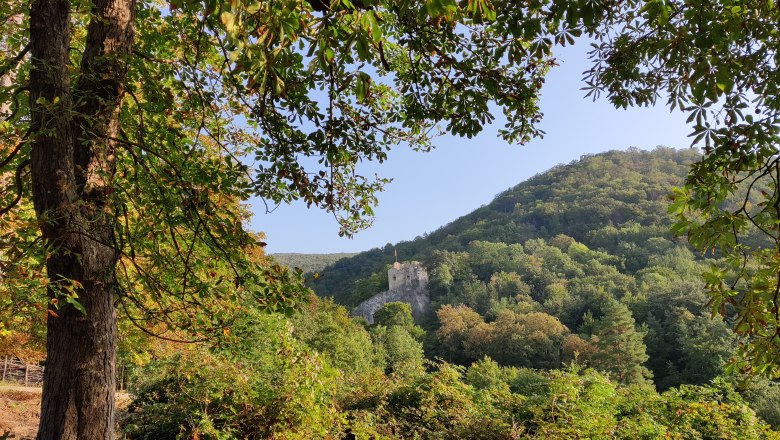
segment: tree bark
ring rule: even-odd
[[[70,38],[70,0],[33,0],[30,11],[30,49],[32,60],[30,91],[32,142],[31,162],[33,201],[47,247],[47,274],[50,280],[49,296],[60,304],[59,308],[51,304],[47,325],[47,366],[45,371],[38,439],[112,439],[114,435],[115,353],[116,339],[115,299],[117,250],[114,245],[112,192],[115,161],[116,138],[127,70],[126,59],[131,52],[133,36],[134,2],[130,0],[96,0],[75,88],[71,89],[69,62]],[[64,300],[74,291],[86,314]]]

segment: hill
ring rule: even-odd
[[[305,273],[311,273],[318,272],[342,259],[355,256],[358,253],[339,253],[317,254],[291,253],[275,253],[270,256],[280,263],[292,268],[300,268]]]
[[[661,391],[684,385],[705,385],[722,376],[738,342],[730,328],[731,319],[713,318],[701,274],[709,263],[691,251],[686,241],[672,236],[667,196],[673,187],[683,183],[690,163],[699,158],[696,151],[659,148],[652,151],[613,151],[587,157],[542,173],[498,195],[492,202],[426,236],[395,245],[400,260],[419,260],[428,268],[431,314],[418,322],[427,359],[440,359],[466,367],[488,357],[506,368],[558,369],[573,362],[595,368],[624,384],[652,383]],[[337,261],[310,283],[321,296],[330,296],[349,308],[387,288],[387,267],[394,259],[393,245]],[[777,425],[780,419],[760,398],[747,396],[761,415]],[[379,311],[385,315],[396,315],[400,303],[391,303]],[[773,384],[763,396],[778,392]]]
[[[659,149],[652,152],[611,152],[557,167],[499,195],[493,202],[425,237],[398,244],[400,258],[422,260],[429,275],[427,291],[434,313],[415,316],[409,304],[391,301],[375,311],[373,324],[349,317],[346,309],[329,300],[312,296],[297,314],[271,313],[253,297],[237,297],[236,308],[242,311],[219,344],[194,344],[173,350],[167,345],[137,344],[155,352],[131,374],[134,399],[119,427],[127,438],[470,438],[666,438],[779,438],[756,415],[779,427],[778,384],[764,379],[738,391],[735,378],[723,369],[738,343],[725,319],[712,319],[700,273],[707,262],[691,252],[685,242],[669,236],[665,194],[682,181],[693,152]],[[352,304],[387,287],[386,264],[392,261],[392,246],[337,260],[325,274],[340,302]],[[295,266],[322,259],[304,254]]]
[[[667,214],[667,196],[672,187],[683,184],[690,163],[699,158],[699,153],[692,149],[680,150],[659,147],[652,151],[631,149],[586,156],[569,164],[556,166],[496,196],[492,202],[423,237],[394,245],[400,259],[428,261],[435,251],[463,251],[473,241],[521,243],[534,238],[550,239],[562,233],[593,249],[618,257],[620,270],[631,274],[645,267],[654,252],[645,245],[652,239],[674,240],[669,231],[673,219]],[[392,245],[370,250],[338,261],[323,270],[320,278],[310,284],[320,296],[331,296],[338,302],[351,306],[381,290],[386,284],[385,268],[395,259]]]

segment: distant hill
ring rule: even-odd
[[[320,272],[321,276],[309,283],[318,293],[351,308],[387,288],[387,269],[397,252],[399,260],[419,260],[426,266],[431,313],[417,320],[424,334],[424,355],[467,367],[488,357],[500,365],[541,369],[558,368],[572,359],[610,374],[627,384],[651,381],[661,391],[684,384],[707,384],[721,375],[739,342],[730,328],[733,315],[714,319],[702,274],[710,264],[700,252],[692,252],[685,239],[674,237],[669,230],[675,219],[668,213],[670,191],[684,183],[690,164],[700,158],[696,151],[659,148],[652,151],[610,151],[552,168],[496,196],[493,201],[426,236],[341,259]],[[780,425],[775,408],[747,395],[761,416]],[[400,309],[394,304],[382,310],[382,318],[392,323]],[[733,203],[741,205],[745,192],[736,195]]]
[[[319,254],[289,253],[276,253],[271,255],[275,260],[289,267],[302,269],[304,273],[311,273],[318,272],[342,259],[355,256],[358,253],[341,253]]]
[[[395,248],[400,259],[426,261],[437,251],[462,251],[473,241],[521,243],[534,238],[550,239],[561,233],[595,250],[606,252],[619,258],[621,271],[631,273],[644,268],[652,254],[646,245],[651,238],[673,239],[669,231],[673,219],[667,214],[668,195],[673,186],[682,185],[691,163],[699,158],[699,153],[693,149],[678,150],[660,147],[652,151],[632,149],[628,151],[613,151],[587,156],[568,164],[556,166],[496,196],[492,202],[425,236],[396,244]],[[320,296],[332,296],[337,301],[350,306],[383,289],[386,284],[385,267],[394,261],[394,247],[389,245],[336,261],[321,271],[321,276],[310,284]]]

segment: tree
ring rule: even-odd
[[[445,263],[435,265],[430,273],[429,291],[433,297],[444,297],[449,303],[449,295],[454,279],[449,266]]]
[[[653,373],[654,382],[660,391],[683,384],[705,385],[723,373],[723,367],[734,354],[737,343],[736,337],[724,320],[719,317],[712,317],[707,304],[707,298],[702,281],[691,273],[681,277],[664,268],[652,267],[645,269],[642,282],[645,293],[630,307],[639,324],[648,329],[644,339],[649,359],[646,365]],[[683,273],[687,273],[686,264],[680,264]]]
[[[725,315],[735,305],[738,332],[753,336],[742,350],[753,371],[779,375],[778,310],[780,163],[777,157],[779,110],[776,55],[778,11],[772,2],[753,0],[746,3],[658,1],[590,2],[567,5],[557,2],[509,3],[437,1],[423,3],[402,1],[230,3],[172,1],[164,13],[156,3],[102,0],[85,5],[64,0],[36,0],[29,6],[11,0],[0,5],[4,39],[20,43],[18,53],[3,58],[0,77],[14,70],[17,82],[0,88],[2,114],[0,175],[14,175],[0,198],[0,215],[31,199],[42,239],[36,242],[45,255],[49,307],[47,365],[40,438],[111,437],[116,298],[132,302],[132,279],[138,277],[161,298],[189,298],[178,311],[196,308],[209,288],[228,294],[227,284],[243,288],[253,283],[273,291],[264,301],[283,310],[287,305],[282,286],[270,273],[252,275],[241,252],[252,239],[244,233],[235,210],[220,210],[227,198],[238,202],[256,194],[275,204],[298,199],[329,211],[341,220],[343,234],[367,225],[382,181],[356,175],[355,167],[363,159],[385,160],[387,149],[401,141],[421,150],[431,147],[427,132],[439,123],[455,135],[472,136],[492,119],[489,103],[496,102],[509,119],[501,134],[506,140],[522,142],[538,134],[538,93],[552,61],[551,46],[571,42],[584,28],[599,39],[587,85],[619,106],[652,104],[663,91],[671,108],[681,108],[695,121],[694,140],[704,142],[706,156],[694,166],[687,184],[677,195],[678,231],[688,233],[691,243],[702,249],[718,248],[727,258],[707,276],[715,310]],[[156,245],[165,244],[183,282],[175,283],[162,272],[146,273],[150,261],[163,262]],[[210,261],[193,262],[188,249],[200,248],[228,264],[230,274],[211,276]],[[170,227],[165,243],[144,244],[143,237],[156,231],[149,219]],[[740,187],[744,203],[721,204]],[[258,165],[250,170],[241,155],[254,156]],[[172,296],[167,286],[181,286]]]
[[[530,286],[528,286],[516,272],[497,272],[492,275],[490,279],[490,284],[496,291],[499,298],[513,298],[520,302],[531,302],[532,300],[530,296],[531,291]]]
[[[405,331],[415,339],[419,341],[423,341],[425,334],[425,330],[415,324],[412,313],[412,309],[410,304],[402,302],[390,302],[385,304],[378,310],[374,313],[374,325],[387,327],[389,329],[395,327],[399,327]]]
[[[436,313],[440,326],[435,333],[440,345],[440,355],[449,361],[464,364],[469,360],[475,360],[467,358],[464,347],[464,343],[470,332],[479,325],[485,325],[482,317],[476,312],[470,308],[464,305],[459,305],[454,307],[450,305],[443,305]]]
[[[596,352],[590,353],[587,357],[593,367],[613,374],[616,380],[622,383],[642,383],[653,376],[643,364],[648,360],[642,334],[636,330],[634,319],[626,306],[616,300],[612,300],[606,305],[603,316],[594,323],[594,330],[591,340],[592,345],[596,348]]]
[[[209,347],[202,344],[189,344],[167,353],[158,353],[153,360],[141,368],[133,387],[134,399],[122,424],[122,433],[134,438],[174,439],[183,437],[234,439],[257,438],[321,438],[339,435],[341,418],[337,402],[340,386],[344,385],[343,376],[332,367],[330,353],[315,353],[293,335],[289,321],[279,314],[270,314],[250,307],[245,321],[235,327],[240,338],[219,348]]]
[[[399,326],[406,329],[411,329],[414,325],[411,307],[408,303],[400,302],[391,302],[383,305],[380,309],[375,312],[374,317],[375,324],[388,327],[395,326]]]
[[[701,251],[714,251],[725,258],[713,265],[705,276],[714,312],[735,320],[735,332],[749,337],[747,343],[739,347],[742,361],[734,365],[744,372],[780,376],[780,302],[777,297],[780,286],[780,235],[777,226],[780,215],[780,161],[778,157],[780,109],[777,55],[780,39],[777,29],[780,13],[774,2],[759,0],[739,2],[633,0],[621,3],[604,22],[592,54],[593,67],[587,72],[585,80],[591,96],[603,94],[617,107],[653,105],[662,98],[669,108],[684,111],[692,128],[693,145],[703,145],[704,157],[693,164],[685,185],[675,192],[671,211],[676,217],[675,232],[688,236],[689,242]]]
[[[504,243],[495,243],[480,241],[471,241],[468,246],[469,261],[473,273],[481,280],[487,281],[496,272],[512,270],[512,260],[523,253],[523,247],[517,244],[509,246]]]
[[[293,335],[314,351],[327,356],[329,363],[347,377],[351,377],[372,374],[374,370],[382,366],[384,360],[375,351],[370,335],[361,324],[350,318],[346,309],[335,304],[330,299],[320,299],[313,295],[302,313],[296,314],[292,320]]]
[[[488,323],[480,323],[467,332],[463,347],[473,360],[488,356],[503,365],[552,369],[561,366],[561,344],[568,329],[554,317],[540,312],[533,312],[525,314],[517,314],[509,310],[500,310],[495,321]]]
[[[400,326],[385,327],[381,326],[373,329],[373,333],[376,343],[380,345],[384,349],[386,364],[386,373],[392,373],[405,379],[422,374],[424,370],[424,356],[422,343],[417,340],[408,330]]]
[[[494,288],[472,275],[472,278],[459,284],[455,291],[456,295],[452,302],[464,304],[472,308],[481,314],[486,314],[494,307],[498,297]]]

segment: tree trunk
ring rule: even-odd
[[[31,164],[34,205],[47,246],[47,273],[50,280],[49,296],[61,307],[50,306],[47,325],[47,356],[38,439],[113,439],[114,416],[116,325],[114,301],[116,285],[115,267],[118,255],[113,238],[113,207],[111,200],[119,117],[127,71],[126,58],[132,48],[134,9],[133,0],[95,0],[76,87],[72,89],[68,69],[70,44],[69,0],[33,0],[30,11],[30,38],[32,63],[30,94],[32,141]],[[84,309],[84,314],[65,300],[73,292]]]

